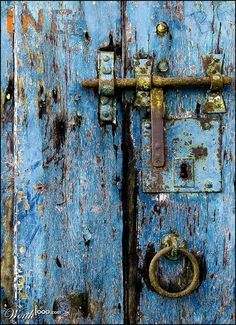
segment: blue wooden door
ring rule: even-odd
[[[145,121],[150,119],[143,110],[130,110],[130,149],[129,174],[133,181],[132,188],[134,195],[128,202],[134,206],[132,218],[134,232],[138,236],[129,241],[137,245],[135,265],[137,286],[132,280],[134,270],[130,269],[130,285],[136,288],[135,294],[131,294],[129,306],[131,321],[146,324],[211,324],[234,323],[234,201],[233,197],[234,151],[233,141],[234,127],[234,94],[231,86],[226,88],[223,95],[228,111],[223,114],[204,114],[204,104],[206,100],[206,90],[198,88],[167,89],[164,94],[166,106],[165,127],[166,146],[165,150],[167,170],[162,173],[162,187],[156,183],[156,175],[148,164],[147,149],[150,144],[151,136],[145,128]],[[127,60],[141,50],[154,57],[157,64],[157,73],[162,76],[204,76],[203,57],[210,54],[224,55],[223,74],[234,76],[234,3],[229,1],[210,2],[206,1],[128,1],[126,5],[126,14]],[[150,285],[148,274],[149,264],[156,252],[160,251],[160,241],[167,233],[177,232],[182,238],[187,240],[188,247],[198,259],[200,268],[200,287],[189,295],[176,300],[159,296]],[[161,285],[168,291],[181,291],[192,275],[183,259],[176,262],[163,259],[159,271]],[[207,147],[209,140],[214,138],[214,122],[210,122],[212,134],[197,125],[203,118],[220,118],[221,127],[216,133],[216,138],[222,137],[222,145],[218,154],[221,161],[221,167],[214,176],[204,172],[213,173],[217,168],[213,152],[211,153],[208,161],[208,156],[191,154],[186,151],[189,146],[193,149],[199,146]],[[173,176],[174,168],[170,163],[171,159],[189,156],[195,161],[195,185],[181,188],[182,184],[174,184]],[[215,186],[216,179],[222,173],[222,187],[207,193],[207,187],[200,189],[200,182],[209,180],[212,176],[212,186]],[[163,21],[169,26],[169,32],[161,37],[156,34],[156,26]],[[197,180],[198,164],[203,167],[206,162],[206,166]],[[215,149],[218,144],[214,142],[209,145],[209,150]],[[169,66],[168,72],[162,67],[166,60]],[[127,63],[127,73],[133,73]],[[137,302],[137,310],[132,303],[132,299]],[[150,171],[152,178],[147,181]],[[175,193],[182,189],[185,193]]]
[[[211,95],[205,89],[189,87],[164,90],[165,112],[164,120],[165,166],[158,169],[150,164],[152,140],[150,107],[139,107],[135,104],[136,90],[115,90],[117,123],[101,123],[99,109],[100,98],[95,90],[84,89],[81,84],[83,80],[97,78],[98,52],[115,53],[115,78],[134,78],[137,60],[152,60],[152,74],[163,78],[206,76],[206,56],[223,60],[223,75],[234,76],[234,1],[207,2],[195,1],[35,1],[21,2],[1,1],[2,27],[1,49],[2,141],[2,287],[3,322],[37,323],[58,324],[199,324],[234,324],[234,203],[233,188],[234,166],[234,97],[232,85],[223,90],[225,112],[210,113],[204,109],[206,98]],[[187,249],[197,260],[200,270],[197,288],[189,295],[176,299],[160,296],[150,283],[149,266],[154,256],[161,249],[160,242],[166,234],[177,234],[187,242]],[[191,282],[193,275],[188,259],[182,257],[176,261],[161,259],[157,276],[163,289],[172,293],[181,291]],[[166,32],[158,33],[158,24],[163,23],[167,26]],[[36,309],[40,313],[25,316]],[[191,178],[184,176],[191,171]]]

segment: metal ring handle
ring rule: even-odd
[[[195,290],[198,284],[199,276],[199,266],[197,260],[194,255],[190,253],[187,249],[183,248],[178,248],[178,251],[182,253],[183,255],[187,256],[190,261],[191,261],[193,268],[193,278],[191,283],[183,290],[179,292],[174,292],[174,293],[166,291],[159,285],[156,274],[157,274],[158,260],[159,262],[160,257],[167,254],[172,250],[172,246],[161,249],[155,256],[154,256],[150,264],[149,269],[149,276],[150,282],[155,291],[162,296],[170,298],[179,298],[189,294],[194,290]]]

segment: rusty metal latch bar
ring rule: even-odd
[[[164,98],[163,89],[161,88],[155,88],[151,90],[151,114],[152,136],[152,162],[153,166],[157,167],[161,167],[164,166],[165,161],[164,148],[164,127],[163,123],[164,113]]]
[[[151,76],[151,88],[155,87],[162,88],[167,88],[190,87],[201,87],[210,88],[212,81],[211,77],[180,77],[182,78],[174,77],[169,77]],[[136,89],[137,82],[137,78],[131,78],[129,79],[115,79],[114,82],[115,89]],[[81,85],[86,88],[93,88],[98,89],[99,81],[97,78],[92,80],[84,80]],[[222,75],[223,87],[232,84],[232,78],[227,76]]]

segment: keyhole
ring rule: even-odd
[[[187,179],[188,177],[188,167],[186,163],[182,163],[180,167],[180,177],[184,179]]]

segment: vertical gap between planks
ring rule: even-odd
[[[123,248],[123,262],[124,284],[124,320],[125,324],[136,324],[137,309],[139,301],[139,294],[137,289],[138,277],[138,267],[137,244],[137,199],[138,187],[137,183],[138,177],[137,171],[135,167],[136,161],[132,135],[131,132],[131,117],[132,106],[125,100],[125,93],[122,97],[123,119],[122,132],[123,169],[122,201],[123,207],[123,236],[122,240]],[[127,26],[126,5],[126,1],[121,1],[122,38],[122,78],[126,78],[127,60],[127,41],[126,30]]]
[[[13,108],[14,111],[13,116],[13,145],[14,143],[13,156],[14,161],[13,168],[14,177],[13,192],[13,214],[14,234],[13,238],[14,244],[13,248],[14,262],[14,296],[15,304],[18,300],[18,285],[17,287],[18,279],[18,234],[17,232],[18,222],[17,200],[17,188],[16,179],[18,171],[17,169],[18,163],[18,141],[17,137],[18,119],[17,101],[18,97],[18,84],[17,79],[18,81],[17,60],[17,48],[16,25],[16,18],[18,13],[17,10],[17,6],[14,2],[13,10],[14,14],[13,15],[13,37],[12,41],[13,53],[12,52],[13,58],[13,75],[14,85]]]

